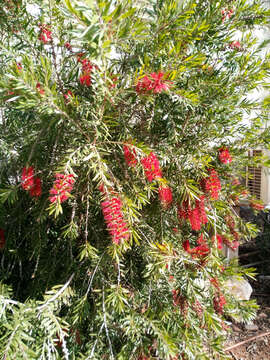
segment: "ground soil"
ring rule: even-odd
[[[239,261],[242,265],[247,266],[254,264],[252,267],[256,267],[258,275],[256,277],[256,281],[250,281],[253,291],[251,298],[256,299],[258,304],[260,307],[256,318],[251,326],[246,326],[243,324],[236,323],[231,325],[232,331],[226,343],[225,347],[228,348],[237,345],[237,346],[226,352],[231,355],[231,359],[236,360],[270,360],[270,235],[268,243],[268,238],[260,239],[240,247],[239,256]],[[241,345],[240,343],[247,340],[250,340]],[[269,245],[265,243],[265,239]]]

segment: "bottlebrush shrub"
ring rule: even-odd
[[[267,51],[257,52],[254,28],[268,24],[268,13],[256,2],[232,0],[229,5],[217,0],[184,1],[79,1],[33,0],[29,2],[4,1],[1,7],[0,130],[0,228],[1,281],[0,286],[0,358],[11,359],[151,360],[201,360],[226,358],[222,345],[228,323],[234,316],[249,322],[254,316],[255,302],[236,300],[224,285],[233,276],[252,276],[253,272],[225,259],[221,248],[226,245],[234,249],[242,242],[256,235],[256,227],[241,220],[232,206],[244,196],[259,211],[263,205],[252,199],[242,184],[233,183],[233,179],[240,179],[245,166],[258,166],[260,158],[248,158],[247,150],[269,147],[269,128],[263,124],[269,112],[268,98],[260,105],[248,95],[250,91],[263,85],[269,72],[269,56]],[[257,118],[248,125],[246,113],[256,113]],[[240,48],[233,35],[242,31]]]
[[[42,190],[41,183],[42,185],[40,177],[34,176],[34,169],[31,165],[30,167],[24,167],[22,171],[22,180],[21,185],[24,190],[29,191],[30,196],[33,197],[37,197],[41,196]]]

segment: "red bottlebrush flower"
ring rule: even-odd
[[[234,230],[232,230],[231,233],[236,241],[238,241],[240,238],[240,236],[238,232]]]
[[[239,248],[240,243],[237,241],[233,241],[230,246],[232,250],[235,250],[233,251],[237,250],[238,246]]]
[[[218,174],[215,169],[210,169],[209,172],[209,177],[205,179],[202,181],[202,185],[204,189],[205,192],[208,193],[213,200],[217,200],[219,196],[219,191],[221,190],[221,186]]]
[[[44,89],[42,88],[40,83],[37,83],[36,86],[37,91],[41,94],[39,95],[44,95],[45,93]]]
[[[163,90],[166,91],[169,89],[169,85],[162,81],[165,73],[161,72],[156,73],[154,72],[150,74],[150,75],[153,80],[153,89],[154,93],[161,93]]]
[[[208,223],[208,219],[206,215],[205,208],[205,196],[201,196],[199,200],[196,200],[196,208],[197,208],[199,212],[200,218],[201,223],[204,224]]]
[[[168,208],[171,204],[173,200],[172,190],[167,186],[163,187],[159,187],[159,197],[162,204],[165,208]]]
[[[150,80],[148,76],[144,76],[140,81],[139,80],[136,86],[136,92],[140,94],[142,94],[152,90],[153,88],[153,84],[151,80]]]
[[[78,60],[82,65],[82,74],[79,79],[81,84],[81,85],[85,85],[84,84],[89,87],[90,86],[92,81],[91,78],[91,73],[94,66],[89,59],[85,58],[86,59],[81,60],[81,58],[78,58]]]
[[[264,210],[264,205],[259,201],[252,199],[249,204],[251,208],[252,207],[254,209],[259,211]]]
[[[85,85],[84,84],[89,87],[91,84],[91,75],[87,73],[83,74],[82,76],[80,76],[79,80],[81,84],[81,85]]]
[[[34,183],[32,187],[30,189],[30,195],[33,197],[40,197],[42,193],[41,180],[39,177],[34,177]]]
[[[231,215],[227,215],[225,218],[226,224],[232,232],[233,229],[234,231],[235,226],[235,222],[232,216]]]
[[[191,253],[190,243],[189,240],[187,240],[183,242],[183,247],[186,252]]]
[[[161,93],[162,91],[166,91],[170,88],[169,87],[168,83],[165,83],[163,78],[164,76],[164,72],[160,72],[156,73],[154,72],[150,74],[150,78],[149,76],[145,76],[140,80],[138,82],[136,86],[136,92],[140,94],[144,94],[144,93],[152,91],[155,93]]]
[[[191,226],[192,230],[197,231],[199,231],[201,228],[201,218],[200,213],[198,208],[193,208],[189,213],[189,219]]]
[[[182,207],[178,206],[178,217],[180,220],[183,219],[188,219],[190,222],[192,230],[197,231],[201,229],[201,224],[206,224],[208,221],[205,210],[205,204],[204,206],[205,197],[203,196],[198,200],[196,200],[195,204],[196,204],[195,208],[191,209],[191,207],[187,200],[182,203]]]
[[[22,182],[21,184],[23,189],[26,190],[30,190],[34,185],[34,169],[31,165],[30,167],[24,167],[22,171]]]
[[[66,103],[69,103],[71,100],[73,96],[73,93],[69,90],[68,89],[67,93],[66,93],[63,95],[66,101]]]
[[[98,188],[99,191],[104,194],[106,193],[105,188],[103,183],[102,182]]]
[[[0,228],[0,250],[4,248],[5,246],[6,241],[5,238],[4,230]]]
[[[249,193],[248,190],[244,189],[243,191],[242,189],[241,196],[243,197],[247,197]]]
[[[220,288],[219,282],[217,278],[212,278],[211,277],[210,282],[218,291]]]
[[[223,239],[221,235],[217,234],[216,237],[217,242],[217,246],[219,250],[222,250],[223,246],[222,247],[223,241]]]
[[[234,10],[233,9],[227,10],[229,9],[224,9],[221,11],[222,17],[222,22],[225,23],[223,22],[227,19],[229,20],[232,16],[234,14]]]
[[[203,312],[203,308],[201,304],[197,299],[194,304],[192,306],[193,309],[197,314],[199,318],[202,318]]]
[[[22,64],[21,63],[17,63],[16,66],[18,71],[22,70]]]
[[[82,65],[82,68],[83,72],[91,73],[90,72],[92,71],[93,67],[93,65],[89,59],[85,58],[86,59],[80,60],[80,61]]]
[[[173,305],[175,306],[179,306],[181,312],[184,317],[186,316],[188,309],[188,304],[187,300],[184,296],[180,294],[179,290],[172,289]]]
[[[64,175],[66,174],[58,174],[58,173],[54,175],[56,179],[54,182],[53,186],[50,190],[51,197],[50,195],[49,199],[51,203],[61,202],[59,203],[61,203],[67,200],[70,196],[70,192],[72,191],[74,182],[75,182],[74,175],[72,174]]]
[[[223,266],[218,267],[220,268],[220,272],[223,273],[225,271],[225,267]]]
[[[150,154],[142,159],[141,158],[141,163],[143,166],[145,173],[145,175],[148,181],[151,182],[156,179],[161,178],[162,178],[162,172],[159,166],[159,162],[155,154],[151,152]]]
[[[52,39],[52,33],[49,29],[49,27],[50,26],[42,24],[44,25],[40,25],[40,31],[39,40],[45,44],[49,43]]]
[[[76,54],[77,58],[77,62],[80,63],[82,61],[82,57],[86,54],[82,52],[81,52]]]
[[[184,219],[188,219],[189,215],[191,211],[191,208],[189,203],[187,202],[189,201],[184,201],[182,204],[182,206],[178,205],[178,216],[179,220]]]
[[[110,235],[111,235],[113,243],[118,245],[121,240],[128,240],[130,235],[128,229],[127,224],[124,220],[122,209],[122,204],[121,200],[117,197],[113,197],[102,202],[101,205],[104,218]]]
[[[217,313],[219,314],[223,314],[223,308],[226,304],[226,300],[223,294],[219,293],[217,293],[214,298],[213,301],[214,308]]]
[[[112,83],[109,84],[109,88],[115,88],[116,87],[118,78],[115,76],[111,78]]]
[[[192,249],[192,253],[196,256],[207,256],[210,251],[210,250],[207,244],[205,239],[203,238],[203,234],[201,234],[199,238],[198,237],[197,242],[199,245]]]
[[[187,240],[183,243],[183,247],[185,251],[186,251],[194,257],[204,257],[208,255],[210,251],[210,250],[202,234],[201,234],[197,241],[197,242],[199,245],[191,249],[190,246],[189,240]]]
[[[232,158],[229,152],[228,148],[224,147],[223,147],[218,150],[219,152],[219,158],[220,162],[221,162],[225,164],[230,163],[232,160]]]
[[[136,158],[136,152],[134,148],[131,150],[129,146],[125,145],[123,147],[125,160],[128,166],[132,167],[136,166],[137,162],[138,162]]]
[[[227,238],[224,235],[222,238],[224,244],[228,246],[230,248],[235,251],[239,247],[240,243],[239,242],[235,240],[236,241],[231,241]]]
[[[241,49],[241,45],[239,41],[233,41],[229,46],[231,49],[236,50],[240,50]]]
[[[72,47],[70,43],[68,42],[67,41],[64,45],[64,46],[66,49],[71,51]]]

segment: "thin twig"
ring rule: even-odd
[[[234,355],[232,351],[229,351],[229,352],[233,358],[234,360],[238,360],[238,358]]]
[[[262,337],[269,335],[270,335],[270,331],[268,331],[263,333],[262,333],[258,335],[252,337],[248,339],[231,346],[224,349],[224,351],[229,351],[244,344],[259,338]]]
[[[103,285],[102,301],[103,313],[103,315],[104,323],[106,335],[108,340],[110,351],[112,359],[115,359],[113,352],[111,341],[109,335],[107,324],[106,313],[105,304],[104,287]]]
[[[263,263],[270,262],[270,260],[262,260],[264,261],[259,261],[245,265],[241,266],[244,268],[251,267],[255,265],[258,265]]]
[[[248,257],[252,255],[254,255],[260,253],[260,250],[255,250],[257,251],[253,251],[248,253],[241,254],[238,256],[239,258]]]
[[[121,275],[120,264],[121,263],[117,262],[118,270],[118,286],[120,286],[121,279]]]
[[[87,200],[85,201],[87,201],[86,206],[86,212],[85,229],[84,233],[85,235],[85,242],[87,242],[88,236],[88,227],[89,211],[89,184],[88,182],[87,189],[87,197],[86,195]]]
[[[73,273],[68,280],[60,290],[51,298],[45,303],[37,308],[39,311],[46,307],[49,303],[54,301],[59,295],[65,291],[65,290],[69,285],[73,278],[75,274],[76,273]]]
[[[102,330],[104,326],[104,322],[100,328],[99,333],[98,331],[97,337],[94,344],[89,357],[85,360],[87,360],[91,359],[94,354],[95,349],[98,339],[99,336],[102,331]]]
[[[105,251],[101,256],[93,272],[91,279],[90,279],[88,287],[86,292],[85,296],[86,298],[88,294],[91,289],[93,280],[96,272],[103,257],[105,253]]]

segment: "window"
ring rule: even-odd
[[[248,168],[247,166],[246,186],[247,186],[251,195],[256,196],[256,198],[260,200],[261,198],[261,187],[262,169],[259,165],[259,167],[253,167],[249,166]],[[249,157],[255,157],[262,156],[262,150],[250,150],[249,153]]]

